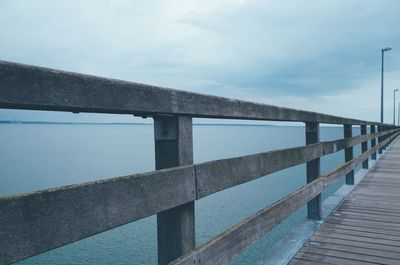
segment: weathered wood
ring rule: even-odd
[[[345,162],[351,161],[353,158],[353,147],[349,147],[345,149]],[[346,174],[346,184],[349,185],[354,185],[354,170],[352,170]],[[352,137],[352,125],[344,125],[344,138],[347,138]]]
[[[364,253],[360,254],[360,253],[351,252],[354,248],[347,246],[348,251],[344,250],[346,248],[340,248],[340,245],[336,245],[336,249],[331,249],[334,248],[332,244],[328,245],[324,244],[320,244],[315,246],[311,245],[304,248],[304,252],[320,255],[326,257],[326,256],[347,259],[349,263],[332,263],[335,264],[357,264],[353,262],[361,261],[364,262],[369,262],[373,264],[381,264],[394,265],[398,265],[399,260],[371,255],[367,255]],[[323,246],[326,246],[324,249]],[[373,252],[373,250],[370,251]]]
[[[0,264],[8,264],[90,236],[133,221],[149,216],[161,211],[195,200],[195,178],[193,165],[183,167],[104,180],[28,193],[0,197]]]
[[[94,182],[13,196],[1,197],[0,202],[0,232],[10,239],[6,241],[0,239],[0,259],[9,262],[19,260],[49,250],[112,228],[171,208],[190,203],[211,193],[213,183],[208,184],[200,182],[206,173],[199,170],[208,163],[181,167],[165,170]],[[241,183],[251,180],[255,175],[259,176],[285,168],[298,163],[303,163],[314,159],[323,154],[335,152],[360,140],[349,138],[347,142],[339,141],[325,142],[297,148],[274,151],[256,155],[256,159],[252,161],[252,156],[230,159],[224,162],[233,167],[232,176],[226,174],[222,175],[219,166],[220,161],[215,161],[215,170],[207,167],[208,173],[212,176],[222,176],[229,180],[237,175],[234,166],[246,169],[241,171]],[[213,191],[227,188],[236,184],[228,181]],[[360,161],[353,160],[351,165],[346,165],[344,170],[356,166]],[[324,176],[324,186],[328,186],[332,176]],[[163,130],[156,129],[155,138],[161,140],[162,134],[157,134]],[[398,129],[381,133],[398,133]],[[159,142],[158,149],[161,145],[165,147],[169,144]],[[380,146],[376,146],[367,152],[372,152]],[[179,157],[189,157],[187,152]],[[43,237],[37,235],[44,233],[49,236]],[[180,136],[191,135],[188,131]],[[30,218],[23,218],[24,214],[28,214]],[[190,163],[181,160],[178,163]],[[156,167],[164,166],[167,164],[160,164]],[[170,159],[170,163],[178,161]],[[253,174],[249,179],[248,174]],[[340,175],[336,171],[334,175]],[[206,187],[206,193],[202,188]],[[167,134],[167,138],[172,136]]]
[[[391,135],[389,138],[370,149],[367,152],[363,153],[359,156],[343,164],[324,174],[322,177],[324,180],[324,187],[326,187],[332,184],[338,180],[338,179],[352,171],[362,163],[369,156],[385,144],[391,139],[393,139],[398,136],[399,132],[395,132],[397,133]]]
[[[167,264],[178,257],[191,251],[195,246],[195,219],[194,198],[192,201],[171,209],[166,210],[157,214],[157,222],[158,264],[163,265]],[[183,165],[188,165],[193,163],[192,117],[179,116],[164,116],[154,116],[155,153],[156,169],[161,169]]]
[[[368,142],[366,141],[361,144],[361,152],[363,153],[367,152],[368,148]],[[366,125],[361,125],[361,135],[366,135],[367,133],[367,129]],[[368,167],[368,156],[367,159],[363,161],[362,166],[363,169],[368,169],[369,165]]]
[[[393,130],[373,135],[362,135],[334,141],[317,143],[299,147],[277,150],[256,154],[207,162],[206,163],[196,164],[197,198],[201,198],[222,190],[253,180],[278,171],[284,169],[311,161],[325,155],[333,153],[369,140],[377,135],[382,135],[392,133],[398,131],[398,129]]]
[[[322,145],[317,144],[301,147],[285,149],[252,155],[213,161],[196,165],[197,197],[201,198],[221,190],[247,182],[263,176],[292,166],[301,164],[318,157],[323,154]]]
[[[375,134],[376,130],[376,126],[374,125],[370,125],[370,134]],[[371,139],[371,148],[373,148],[376,144],[376,139],[375,137]],[[373,154],[372,152],[371,158],[372,160],[376,160],[376,152],[374,152]]]
[[[385,173],[376,173],[378,167],[383,167],[393,159],[385,159],[385,156],[400,156],[400,141],[397,140],[361,181],[349,196],[322,225],[302,248],[290,264],[296,264],[298,260],[308,260],[315,262],[338,264],[357,264],[361,262],[368,264],[400,264],[400,207],[398,191],[396,187],[400,187],[400,168],[397,168],[397,174],[390,173],[390,177],[385,177]],[[362,154],[363,158],[371,153],[393,141],[399,134],[398,133],[387,135],[379,144]],[[391,183],[392,187],[385,187],[377,184],[381,182],[387,184]],[[363,162],[360,158],[357,162]]]
[[[357,260],[351,260],[335,256],[326,256],[317,254],[310,252],[299,252],[296,256],[295,258],[297,259],[311,261],[319,263],[317,264],[336,265],[370,265],[372,264],[368,262],[364,262]],[[288,264],[292,265],[294,264],[290,263]]]
[[[306,145],[317,143],[320,141],[320,129],[318,123],[306,123],[305,126]],[[308,214],[308,218],[315,220],[321,220],[321,196],[320,194],[308,202],[307,206]],[[306,163],[306,167],[307,183],[309,183],[320,177],[321,174],[320,169],[320,157],[317,158]]]
[[[315,122],[337,124],[376,124],[371,122],[334,116],[330,115],[250,102],[164,88],[124,81],[74,73],[3,61],[0,61],[0,108],[43,110],[78,112],[130,114],[149,116],[161,114],[168,114],[187,115],[195,117],[239,119],[266,120],[294,121]]]
[[[196,249],[191,253],[179,258],[170,264],[190,265],[195,264],[227,264],[242,251],[259,239],[272,228],[283,221],[287,217],[301,206],[322,192],[323,188],[323,183],[321,177],[295,192],[294,192],[263,210],[248,218],[239,224],[234,226],[228,230],[211,240],[204,245]]]
[[[336,227],[333,228],[330,224],[330,226],[326,226],[322,227],[317,231],[316,231],[314,235],[348,235],[357,237],[362,238],[367,238],[371,240],[378,239],[386,239],[394,241],[400,242],[400,236],[398,235],[385,234],[379,233],[382,231],[374,230],[374,232],[368,231],[360,231],[352,229],[354,227],[344,227],[347,229],[343,229]]]
[[[339,251],[345,251],[354,253],[358,254],[371,255],[379,257],[394,259],[400,259],[399,247],[388,246],[378,243],[383,240],[366,238],[347,236],[344,235],[339,238],[335,238],[330,235],[315,235],[310,239],[318,248],[338,250]],[[372,240],[376,240],[376,244],[374,241]],[[367,242],[372,241],[372,243]]]
[[[382,132],[383,130],[382,126],[378,125],[378,132]],[[381,137],[378,137],[378,143],[382,142],[383,140],[383,136],[379,136]],[[381,154],[383,153],[383,147],[381,147],[380,149],[379,147],[378,153]]]

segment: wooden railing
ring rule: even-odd
[[[321,191],[346,174],[346,184],[354,184],[354,169],[360,165],[368,169],[368,158],[376,159],[376,151],[380,152],[400,133],[399,128],[390,125],[274,106],[162,88],[140,84],[0,61],[0,108],[80,112],[131,114],[154,118],[154,128],[156,171],[37,191],[0,197],[0,264],[9,264],[157,213],[158,256],[159,264],[227,264],[242,251],[304,204],[308,202],[308,217],[317,220],[321,218]],[[302,163],[307,163],[307,185],[262,210],[217,236],[202,246],[195,248],[195,223],[194,201],[214,193]],[[193,164],[192,131],[192,117],[305,122],[306,146],[278,150],[197,164]],[[319,136],[319,123],[340,124],[344,126],[344,139],[333,141],[321,142]],[[320,157],[345,149],[345,163],[325,174],[320,173]],[[362,154],[353,159],[353,146],[362,144]],[[361,125],[361,135],[352,137],[352,125]],[[367,134],[366,126],[370,126],[371,133]],[[368,140],[372,144],[368,150]]]

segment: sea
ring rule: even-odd
[[[148,124],[0,124],[0,196],[48,188],[155,170],[153,126]],[[306,184],[305,165],[299,165],[211,195],[195,202],[196,245],[200,246],[220,233]],[[144,265],[157,264],[156,216],[152,216],[140,220],[18,262],[19,265],[32,264],[38,265],[95,264],[139,264]],[[193,133],[194,161],[196,163],[251,154],[289,147],[301,146],[305,144],[305,126],[286,126],[263,124],[197,124],[194,119]],[[236,258],[231,264],[256,264],[265,257],[265,253],[298,224],[306,219],[306,208],[302,207]],[[334,168],[344,161],[344,151],[325,156],[321,160],[321,171],[325,172]],[[343,128],[339,126],[333,127],[321,127],[321,140],[326,141],[343,138]],[[324,200],[344,183],[344,177],[323,193]],[[360,127],[353,127],[353,135],[360,135]],[[355,146],[354,155],[360,154],[360,147]]]

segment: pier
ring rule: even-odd
[[[358,265],[377,264],[400,264],[400,258],[400,173],[400,141],[398,139],[359,183],[348,197],[325,221],[307,242],[290,263],[292,265],[311,264],[353,264]]]
[[[154,118],[155,171],[148,172],[84,183],[0,197],[0,264],[9,264],[156,214],[157,223],[158,264],[228,264],[243,251],[262,237],[303,205],[307,205],[309,219],[321,220],[321,192],[344,176],[347,185],[354,185],[354,170],[361,166],[368,170],[370,159],[377,159],[376,153],[388,152],[375,165],[351,195],[311,238],[294,258],[291,264],[330,262],[340,250],[336,249],[324,250],[323,245],[341,247],[338,241],[356,242],[346,246],[346,256],[365,255],[356,251],[366,251],[376,258],[381,257],[388,261],[397,254],[388,250],[397,249],[395,237],[399,234],[396,211],[399,183],[396,173],[400,166],[397,161],[400,154],[400,144],[397,139],[400,129],[394,125],[356,119],[189,92],[15,63],[0,61],[0,108],[13,109],[122,114]],[[195,201],[215,193],[271,174],[275,172],[306,163],[307,184],[240,222],[201,246],[195,246]],[[193,145],[192,118],[231,119],[269,121],[300,122],[304,124],[305,145],[296,147],[201,163],[193,164]],[[344,150],[343,164],[328,172],[320,172],[320,157]],[[320,124],[335,124],[343,127],[343,138],[332,141],[320,141]],[[353,148],[357,145],[361,145],[362,154],[354,158]],[[351,129],[358,125],[362,134],[353,136]],[[345,264],[362,264],[362,260],[354,258]],[[351,235],[347,226],[355,227]],[[345,262],[346,258],[343,254],[340,259]],[[380,247],[373,250],[372,244]],[[326,255],[318,254],[321,249]]]

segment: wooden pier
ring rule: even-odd
[[[321,193],[329,186],[342,177],[346,177],[346,185],[354,185],[354,170],[361,166],[368,169],[368,159],[376,159],[376,154],[389,146],[400,135],[400,128],[394,125],[356,119],[189,92],[124,81],[9,62],[0,61],[0,108],[11,109],[121,114],[154,118],[155,170],[150,172],[107,178],[101,180],[12,195],[0,196],[0,265],[13,263],[152,215],[157,215],[158,265],[203,265],[228,264],[243,251],[257,241],[306,203],[309,219],[321,220]],[[334,253],[340,253],[340,260],[345,260],[345,256],[370,257],[378,261],[396,261],[388,264],[400,264],[399,253],[400,224],[398,211],[399,202],[397,172],[400,168],[396,159],[399,154],[399,141],[375,167],[346,202],[315,235],[293,262],[313,263],[305,260],[307,256],[322,257],[316,253],[309,254],[310,250],[319,251],[334,260]],[[195,202],[212,194],[271,174],[300,164],[306,164],[307,184],[243,220],[202,245],[197,246],[195,240]],[[304,124],[305,145],[195,164],[193,162],[192,118],[230,119],[297,122]],[[343,127],[343,138],[332,141],[320,141],[320,124],[335,124]],[[321,157],[335,153],[344,150],[344,163],[329,172],[321,173]],[[362,154],[355,157],[353,151],[355,145],[361,145]],[[344,248],[341,253],[339,249],[326,250],[324,245]],[[360,135],[353,135],[353,125],[360,128]],[[329,232],[344,231],[331,238]],[[360,242],[356,237],[362,237],[372,242]],[[358,260],[354,259],[345,264],[357,264]],[[332,243],[342,240],[350,245]],[[364,252],[355,254],[357,249]]]
[[[327,219],[302,248],[289,265],[317,264],[360,265],[383,264],[400,265],[400,147],[400,143],[398,139],[360,182],[345,201]]]

